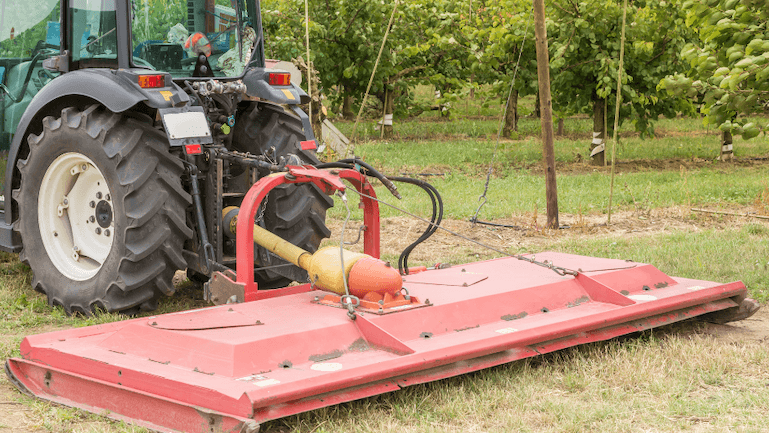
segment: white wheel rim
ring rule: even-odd
[[[103,175],[90,158],[79,153],[72,152],[59,155],[47,169],[42,181],[38,197],[38,222],[42,239],[46,252],[58,271],[71,280],[84,281],[97,274],[109,255],[115,234],[111,192]]]

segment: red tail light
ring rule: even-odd
[[[290,73],[269,73],[269,84],[276,86],[288,86],[291,84],[290,79]]]
[[[187,144],[189,145],[184,145],[185,152],[189,155],[194,155],[203,153],[202,152],[202,148],[201,144]]]
[[[145,88],[158,88],[165,87],[165,75],[139,75],[138,79],[138,83],[140,87]]]

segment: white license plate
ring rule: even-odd
[[[164,115],[163,118],[169,138],[173,140],[204,137],[210,137],[211,133],[204,113],[195,111],[184,113],[169,113]]]

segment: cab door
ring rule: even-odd
[[[59,0],[0,0],[0,151],[7,151],[20,119],[33,97],[46,85],[59,74],[43,69],[43,60],[59,54],[61,43],[61,6]]]

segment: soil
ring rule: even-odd
[[[545,228],[547,218],[545,214],[524,213],[510,218],[493,220],[493,225],[485,225],[482,221],[473,226],[469,221],[455,220],[444,220],[441,226],[465,238],[500,249],[514,246],[526,251],[540,251],[556,240],[604,237],[626,237],[647,236],[684,231],[695,232],[709,229],[722,230],[728,228],[738,228],[749,223],[769,224],[769,216],[764,209],[752,206],[731,207],[728,212],[740,215],[727,215],[716,209],[694,211],[687,207],[680,206],[656,209],[641,209],[634,211],[620,211],[612,214],[612,224],[608,226],[606,214],[579,215],[559,213],[560,230],[554,230]],[[392,217],[381,220],[381,248],[383,256],[397,255],[423,232],[428,223],[409,217]],[[471,250],[473,254],[484,258],[496,254],[495,252],[446,232],[440,230],[424,244],[413,251],[411,258],[414,262],[427,261],[434,257],[451,256],[460,246]],[[348,225],[344,241],[353,240],[357,237],[358,223],[351,221]],[[342,221],[331,221],[327,225],[337,235],[342,229]]]
[[[733,228],[750,223],[769,224],[769,221],[752,217],[691,212],[688,208],[672,207],[640,213],[627,211],[614,213],[611,225],[606,225],[606,215],[560,215],[561,230],[551,230],[543,227],[546,219],[544,215],[524,214],[504,220],[495,220],[494,223],[514,226],[507,228],[478,224],[474,226],[466,221],[453,220],[445,221],[443,226],[466,238],[498,248],[517,246],[523,251],[540,251],[555,240],[603,237],[640,237],[672,232]],[[67,426],[62,430],[60,419],[52,430],[46,427],[45,419],[52,410],[33,405],[12,386],[4,375],[0,375],[0,433],[22,432],[73,431],[96,431],[109,430],[109,421],[83,416],[66,422]],[[764,307],[752,317],[745,320],[724,325],[709,324],[693,327],[682,326],[680,332],[684,334],[692,332],[711,336],[727,344],[738,342],[769,342],[769,308]],[[499,254],[440,230],[425,246],[416,248],[411,257],[412,263],[425,262],[435,257],[457,257],[457,252],[468,255],[466,261],[484,259]],[[405,217],[383,219],[381,233],[383,257],[395,257],[425,229],[425,223]],[[357,222],[349,222],[346,239],[354,239],[357,234]],[[757,215],[757,209],[746,207],[729,210],[736,213]],[[12,341],[21,334],[0,335],[0,345]],[[333,233],[340,233],[342,221],[329,221]],[[49,331],[53,329],[35,329],[32,333]],[[350,248],[361,249],[360,244]]]

